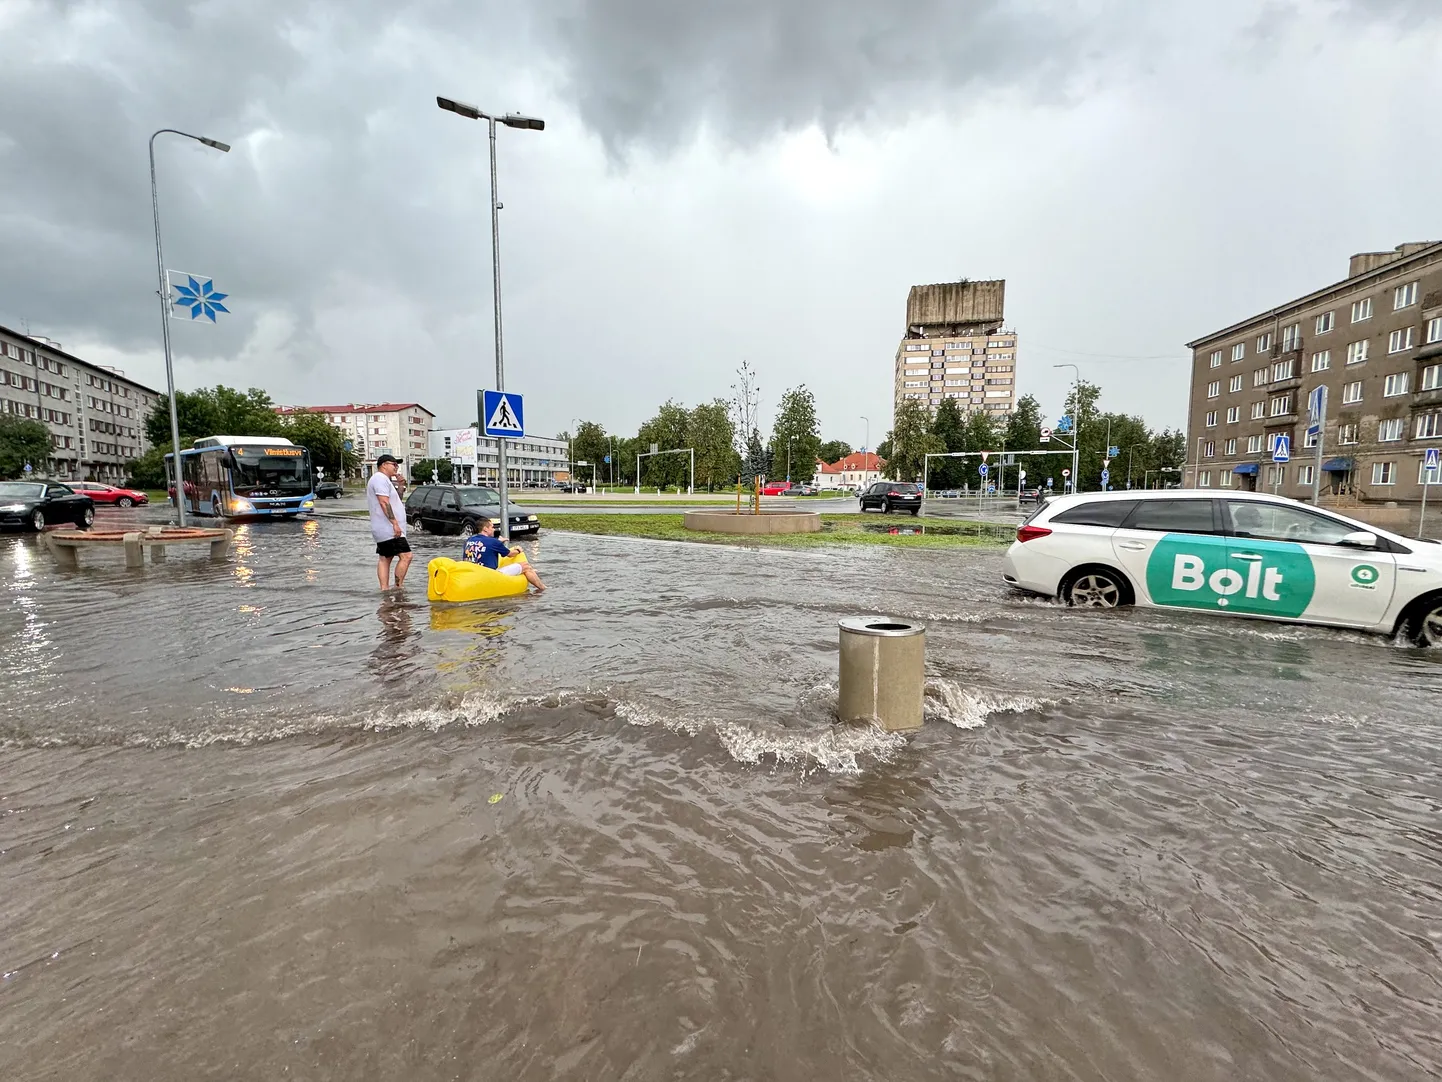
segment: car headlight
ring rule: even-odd
[[[254,505],[248,500],[237,498],[232,502],[232,511],[237,512],[246,512],[254,510]]]
[[[310,509],[314,507],[314,500],[307,500],[302,503],[302,508],[306,509]]]
[[[7,504],[9,505],[0,506],[0,512],[23,512],[27,507],[23,504]]]
[[[527,521],[533,522],[537,522],[537,516],[533,514],[528,516]]]

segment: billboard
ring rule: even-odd
[[[463,428],[454,432],[452,436],[450,457],[453,464],[474,466],[476,462],[476,430],[472,428]]]

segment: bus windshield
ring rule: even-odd
[[[311,491],[310,465],[308,452],[303,448],[283,449],[283,453],[276,453],[276,449],[254,448],[233,448],[232,487],[235,494],[240,496],[275,495],[304,495]]]

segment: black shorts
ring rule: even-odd
[[[411,549],[405,536],[400,536],[376,543],[376,549],[377,555],[383,558],[392,558],[404,553],[410,553]]]

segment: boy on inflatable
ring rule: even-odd
[[[494,523],[489,519],[483,519],[478,528],[480,532],[468,538],[464,544],[462,559],[492,569],[509,576],[524,576],[528,582],[538,592],[544,592],[545,588],[536,572],[528,562],[520,562],[499,566],[499,558],[512,556],[512,550],[501,540],[494,536]]]

